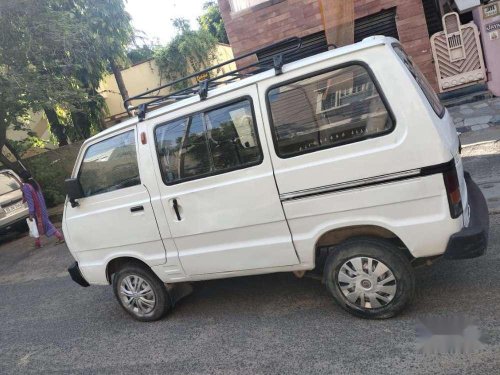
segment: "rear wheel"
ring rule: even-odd
[[[374,238],[356,238],[339,245],[330,253],[326,261],[324,277],[329,291],[342,308],[357,316],[365,318],[382,319],[392,317],[401,311],[412,299],[414,292],[414,279],[413,270],[407,257],[395,245],[388,241]]]
[[[150,270],[136,265],[126,265],[116,273],[113,278],[113,289],[116,297],[124,310],[137,320],[142,321],[154,321],[163,317],[171,309],[171,302],[166,288],[162,281]]]

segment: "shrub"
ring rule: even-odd
[[[24,160],[22,162],[41,186],[48,207],[52,207],[64,202],[66,194],[64,184],[65,179],[69,177],[79,150],[81,143],[76,143],[53,150],[44,153]]]
[[[28,159],[27,166],[33,176],[41,186],[48,207],[52,207],[64,202],[65,198],[64,185],[64,181],[67,176],[64,169],[61,166],[60,160],[56,160],[51,162],[42,157],[37,158],[32,158]]]

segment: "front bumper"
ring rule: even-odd
[[[465,171],[465,180],[467,185],[467,189],[470,212],[470,219],[469,226],[454,234],[450,238],[444,254],[444,259],[466,259],[478,257],[484,254],[486,250],[488,241],[489,221],[489,214],[486,201],[481,191],[472,179],[469,173]]]
[[[68,271],[70,275],[72,280],[83,287],[87,287],[90,285],[85,279],[82,275],[77,262],[73,263],[68,269]]]

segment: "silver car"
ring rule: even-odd
[[[4,231],[8,230],[16,224],[21,224],[29,215],[28,205],[23,201],[21,186],[20,182],[21,180],[17,174],[11,170],[0,170],[0,231],[4,232]]]

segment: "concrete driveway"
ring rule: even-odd
[[[465,165],[485,191],[490,190],[490,245],[487,254],[480,258],[462,261],[437,261],[433,266],[416,269],[417,293],[414,303],[398,317],[383,321],[360,320],[346,313],[337,306],[319,281],[308,279],[297,279],[290,274],[276,274],[196,283],[193,294],[182,301],[170,315],[161,321],[147,324],[135,322],[118,307],[110,287],[81,288],[70,280],[64,268],[73,260],[64,245],[49,245],[40,250],[30,250],[31,240],[25,237],[9,239],[0,248],[0,374],[36,373],[95,373],[236,374],[318,373],[331,374],[496,374],[500,368],[500,226],[500,214],[496,210],[497,195],[493,192],[500,181],[500,148],[497,141],[464,148]],[[474,353],[421,355],[417,349],[416,326],[422,317],[451,317],[464,316],[474,320],[481,334],[481,346]]]

